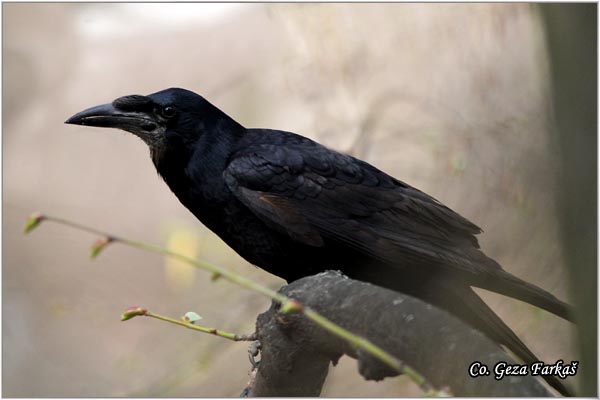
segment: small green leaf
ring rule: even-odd
[[[100,238],[99,238],[92,246],[90,250],[90,258],[95,259],[98,255],[107,245],[113,241],[113,239],[109,237],[105,236]]]
[[[26,234],[30,232],[38,226],[45,218],[40,212],[37,212],[33,213],[28,217],[24,226],[24,233]]]
[[[198,321],[202,319],[202,317],[196,313],[192,311],[185,313],[185,314],[181,319],[185,322],[189,322],[187,323],[193,324]]]
[[[122,314],[121,317],[121,321],[126,321],[140,315],[146,315],[147,311],[147,310],[137,306],[130,306],[132,307],[128,307]]]

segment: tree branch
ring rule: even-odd
[[[551,396],[540,381],[532,376],[513,376],[498,380],[494,379],[494,365],[500,361],[516,364],[497,344],[452,316],[415,298],[369,284],[352,280],[333,270],[296,281],[281,289],[281,293],[298,301],[351,332],[365,338],[414,368],[436,387],[446,389],[455,396]],[[262,344],[262,358],[252,387],[248,393],[251,397],[272,396],[318,396],[328,372],[329,362],[335,363],[344,353],[357,360],[360,374],[367,380],[380,380],[398,373],[366,353],[333,336],[300,314],[281,314],[275,302],[268,311],[257,318],[257,335]],[[469,365],[478,360],[489,367],[491,375],[473,378],[468,375]]]

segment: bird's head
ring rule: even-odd
[[[71,124],[100,127],[118,128],[132,133],[142,139],[150,148],[153,158],[163,153],[166,148],[170,147],[193,144],[206,132],[211,132],[227,125],[240,126],[225,114],[202,97],[188,90],[176,88],[172,88],[148,95],[131,95],[120,97],[110,103],[92,107],[78,113],[69,118],[65,123]]]

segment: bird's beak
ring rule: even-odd
[[[108,127],[121,129],[138,134],[141,131],[149,132],[157,129],[157,123],[148,113],[133,111],[122,111],[117,109],[110,103],[89,108],[74,115],[65,121],[66,124],[70,124],[101,127]]]

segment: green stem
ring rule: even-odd
[[[158,314],[148,311],[141,315],[149,317],[158,319],[164,321],[182,326],[186,328],[198,331],[205,333],[214,335],[234,341],[252,341],[256,339],[254,334],[236,334],[219,330],[212,328],[208,328],[200,326]]]
[[[400,373],[408,376],[424,390],[430,394],[439,395],[445,395],[443,391],[437,392],[431,390],[431,386],[424,377],[411,368],[406,366],[402,362],[368,340],[355,335],[322,316],[310,308],[304,307],[296,301],[234,273],[210,263],[188,257],[153,244],[129,239],[116,237],[96,229],[60,218],[46,215],[39,215],[41,219],[57,223],[102,236],[107,238],[107,242],[119,242],[137,248],[174,258],[212,273],[215,278],[222,278],[268,297],[281,304],[281,309],[302,313],[308,318],[327,331],[347,341],[356,348],[361,349],[378,359]],[[203,328],[180,321],[154,314],[149,315],[150,316],[190,328],[208,333]]]
[[[118,242],[134,247],[174,258],[210,272],[217,276],[225,279],[271,298],[281,303],[287,302],[288,298],[272,290],[257,284],[246,278],[231,272],[225,269],[207,262],[185,256],[156,245],[144,242],[114,236],[93,228],[89,227],[60,218],[44,215],[44,219],[68,226],[91,233],[106,237],[111,241]]]

